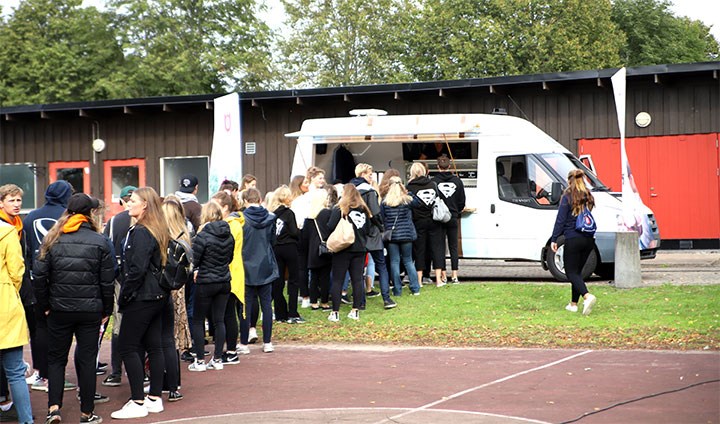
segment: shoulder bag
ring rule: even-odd
[[[386,229],[382,234],[382,240],[387,243],[391,242],[392,238],[392,234],[397,222],[397,221],[400,211],[397,211],[397,212],[393,225],[390,229]]]
[[[322,258],[330,256],[333,253],[329,249],[325,240],[323,240],[321,233],[318,226],[317,221],[313,219],[320,241],[318,248],[318,256]]]
[[[331,252],[336,253],[345,249],[354,243],[355,239],[353,224],[349,222],[348,217],[342,217],[339,221],[334,231],[330,235],[327,240],[327,247]]]

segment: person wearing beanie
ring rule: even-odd
[[[26,248],[26,273],[32,281],[32,268],[33,262],[37,257],[42,241],[46,235],[65,211],[69,199],[73,193],[73,188],[71,184],[63,179],[50,184],[45,191],[45,197],[46,203],[41,207],[30,212],[23,221],[24,237]],[[46,316],[39,308],[33,308],[33,318],[28,319],[30,331],[30,342],[32,358],[32,365],[36,372],[27,380],[34,390],[47,390],[48,366],[47,358],[48,354],[48,347],[47,342],[48,338]]]
[[[34,285],[38,309],[47,316],[48,338],[48,364],[49,386],[47,423],[61,422],[60,410],[63,405],[64,377],[70,349],[74,336],[76,343],[74,359],[78,378],[81,416],[80,423],[99,423],[103,420],[93,412],[96,395],[96,360],[99,348],[98,335],[101,325],[107,321],[113,309],[113,283],[115,276],[116,262],[112,248],[106,237],[100,233],[94,214],[100,205],[98,200],[83,193],[75,193],[68,201],[67,210],[46,235],[33,267]]]

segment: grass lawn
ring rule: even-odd
[[[398,305],[396,309],[384,311],[381,297],[368,299],[367,311],[361,311],[361,320],[356,322],[348,318],[349,306],[343,305],[340,311],[341,323],[327,321],[327,312],[299,309],[307,324],[274,324],[273,339],[277,342],[395,344],[453,347],[559,347],[563,348],[672,349],[686,350],[703,349],[720,350],[720,285],[704,286],[661,286],[628,290],[621,290],[605,285],[591,285],[589,290],[599,298],[590,316],[569,312],[564,309],[570,298],[569,284],[464,283],[440,288],[424,286],[420,296],[410,296],[406,288],[401,297],[394,298]]]

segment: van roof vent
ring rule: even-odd
[[[378,109],[354,109],[349,111],[350,116],[384,116],[388,114],[388,112],[384,110]]]
[[[507,110],[504,108],[493,108],[492,113],[494,115],[507,115]]]

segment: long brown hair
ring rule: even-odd
[[[584,207],[586,207],[590,210],[594,209],[595,204],[593,195],[588,189],[585,183],[585,172],[579,169],[569,171],[568,176],[568,188],[564,191],[568,196],[573,215],[577,216],[581,214]]]
[[[43,259],[47,254],[63,233],[62,229],[72,215],[65,211],[45,236],[41,245],[38,258]],[[94,231],[99,232],[99,228],[97,224],[97,220],[92,216],[92,210],[90,214],[83,214],[87,219],[89,224]]]
[[[148,230],[158,243],[161,256],[162,267],[167,263],[167,249],[170,238],[170,230],[166,221],[162,208],[160,198],[155,190],[150,187],[142,187],[135,190],[133,194],[137,196],[146,203],[146,208],[136,223],[142,225]]]
[[[347,215],[351,209],[363,208],[368,217],[372,217],[372,214],[353,183],[347,183],[343,189],[343,194],[338,204],[339,207],[343,216],[347,216]]]
[[[219,191],[213,195],[211,199],[215,200],[219,203],[221,207],[224,206],[228,208],[229,213],[236,212],[240,210],[240,204],[236,197],[232,196],[227,193],[223,191]]]

